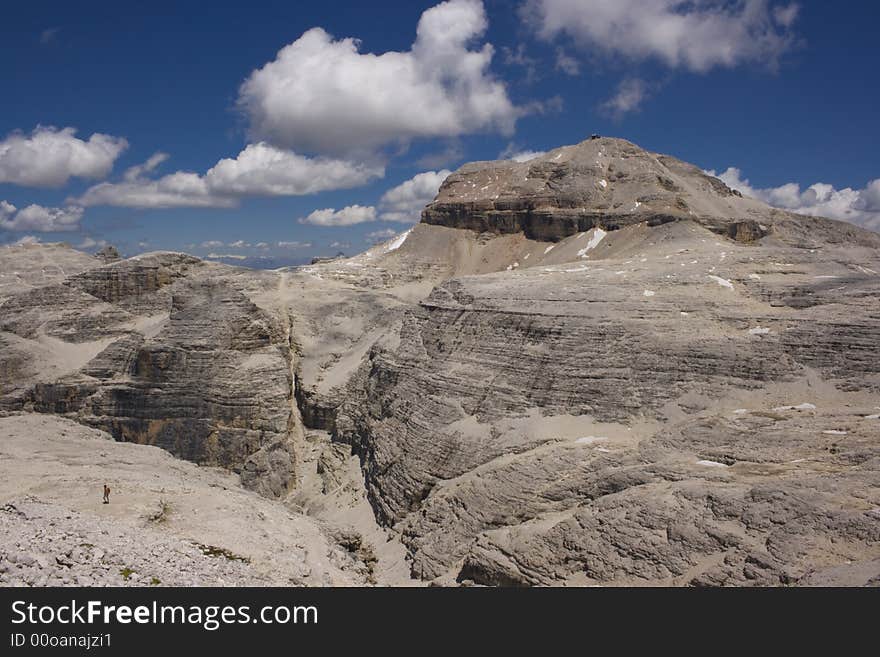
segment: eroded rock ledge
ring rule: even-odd
[[[596,227],[608,231],[643,223],[653,226],[680,220],[691,220],[720,235],[748,243],[761,239],[773,231],[775,224],[797,222],[796,215],[772,209],[731,189],[718,179],[708,175],[698,168],[675,158],[646,151],[624,139],[600,138],[556,149],[526,162],[504,161],[467,163],[445,180],[436,198],[422,212],[422,223],[496,234],[523,233],[528,239],[555,242]]]
[[[13,383],[2,399],[5,411],[26,410],[63,415],[108,431],[117,440],[160,446],[176,456],[201,464],[223,466],[241,473],[243,484],[272,498],[284,495],[293,484],[295,461],[291,437],[298,429],[293,413],[292,353],[289,342],[289,329],[280,318],[259,308],[228,278],[215,278],[212,266],[187,255],[165,253],[112,263],[66,277],[62,281],[13,294],[3,302],[2,333],[13,348],[0,358]],[[60,376],[52,377],[50,371],[31,370],[29,364],[40,361],[57,362]]]

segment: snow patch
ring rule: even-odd
[[[713,275],[709,275],[708,277],[713,280],[721,286],[732,290],[734,287],[732,282],[726,279]]]
[[[385,253],[389,253],[398,249],[402,246],[408,237],[412,230],[411,228],[395,238],[392,242],[390,242],[384,251]]]
[[[839,436],[847,435],[848,431],[834,430],[825,430],[821,433],[828,435],[841,435]]]
[[[717,468],[728,468],[729,466],[723,463],[710,460],[698,460],[696,463],[701,466]]]
[[[554,247],[555,249],[555,244],[552,244],[545,249],[544,252],[545,255],[549,253]]]
[[[606,189],[608,185],[607,181],[603,179],[599,181],[599,185],[604,189]]]
[[[578,438],[575,442],[577,444],[592,444],[597,442],[606,441],[609,439],[607,437],[599,436],[594,436],[590,435],[585,437]]]
[[[577,252],[577,257],[585,257],[588,251],[596,247],[604,238],[608,234],[602,229],[597,227],[594,230],[593,234],[586,247]]]
[[[761,326],[749,329],[749,334],[754,335],[766,335],[771,333],[771,329],[762,327]]]
[[[803,404],[788,406],[782,406],[774,408],[773,410],[779,412],[779,411],[796,410],[800,411],[807,410],[815,410],[816,406],[810,403],[801,403]]]
[[[643,292],[643,296],[646,297],[651,297],[655,296],[655,292],[650,290],[646,290]]]

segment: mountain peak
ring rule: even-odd
[[[716,232],[749,241],[763,237],[777,220],[789,216],[757,200],[745,197],[698,167],[667,155],[650,152],[622,138],[595,137],[574,145],[560,147],[525,162],[506,160],[468,163],[446,179],[434,201],[424,210],[422,217],[424,223],[500,233],[523,232],[529,237],[555,241],[596,226],[611,230],[636,223],[647,222],[652,225],[687,219],[696,221]]]

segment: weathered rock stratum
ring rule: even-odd
[[[413,229],[358,256],[266,273],[208,263],[184,254],[154,253],[124,260],[98,259],[58,245],[0,248],[0,412],[14,422],[49,414],[108,432],[115,440],[161,447],[177,457],[236,473],[241,484],[318,531],[345,577],[354,582],[513,585],[878,585],[880,577],[880,236],[847,223],[786,213],[740,195],[696,167],[618,139],[603,138],[557,149],[528,162],[477,162],[452,173]],[[25,515],[3,521],[37,541],[34,525],[56,513],[37,492],[10,502]],[[198,556],[180,548],[186,568],[202,573]],[[246,572],[236,565],[220,575],[238,583]],[[39,449],[59,451],[54,439]]]
[[[679,220],[690,220],[715,232],[742,242],[752,242],[769,234],[778,223],[786,228],[776,232],[790,239],[797,238],[792,233],[825,231],[825,225],[805,226],[797,215],[770,208],[763,203],[747,197],[693,165],[667,155],[649,152],[625,140],[613,138],[596,138],[571,146],[561,147],[525,162],[507,160],[467,164],[447,178],[436,198],[422,213],[422,221],[428,224],[505,234],[522,233],[528,238],[554,242],[595,227],[607,230],[644,223],[652,226]],[[846,234],[847,239],[859,241],[859,232],[841,224],[835,229]]]
[[[76,271],[83,263],[78,255],[59,252],[57,278],[47,285],[13,287],[3,299],[0,340],[5,344],[1,366],[7,374],[2,405],[9,410],[20,409],[59,414],[108,431],[117,439],[159,446],[182,458],[206,465],[219,465],[240,470],[245,485],[277,498],[288,491],[295,462],[289,438],[292,430],[292,372],[289,327],[285,319],[262,312],[240,290],[211,271],[214,267],[188,255],[167,253],[142,256]],[[32,279],[14,268],[15,252],[8,254],[4,271],[24,281]],[[36,248],[27,246],[20,255],[28,258]]]

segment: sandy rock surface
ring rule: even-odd
[[[154,578],[163,585],[358,585],[367,583],[368,568],[317,521],[240,487],[236,477],[220,469],[200,467],[175,458],[160,448],[115,442],[105,433],[56,416],[28,414],[0,418],[0,571],[0,582],[9,585],[156,585]],[[101,503],[104,482],[111,488],[110,505]]]

